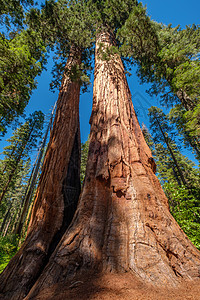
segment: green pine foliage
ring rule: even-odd
[[[169,118],[171,123],[175,124],[183,143],[185,147],[191,150],[192,150],[195,155],[197,160],[200,162],[200,145],[198,135],[193,135],[191,134],[194,128],[194,131],[198,130],[198,112],[197,112],[196,116],[195,114],[196,109],[198,111],[198,107],[199,105],[196,106],[193,111],[186,111],[182,104],[177,104],[170,110],[169,114]],[[196,117],[194,118],[190,118],[190,122],[189,119],[188,115],[192,115]],[[190,131],[188,132],[187,122],[189,125],[190,123]]]
[[[7,192],[15,185],[18,175],[27,159],[29,159],[31,152],[37,145],[39,139],[41,138],[44,120],[44,116],[41,111],[37,111],[32,114],[26,119],[25,123],[15,130],[13,135],[9,140],[8,138],[9,145],[5,147],[3,152],[4,158],[1,162],[0,184],[0,198],[2,202]]]
[[[156,30],[146,12],[146,8],[140,3],[132,8],[131,12],[126,20],[122,26],[117,31],[117,37],[119,41],[120,45],[120,51],[123,56],[129,58],[134,64],[136,63],[141,66],[141,73],[147,75],[149,71],[149,66],[153,63],[151,62],[157,59],[156,54],[158,50],[158,38]]]
[[[24,111],[25,108],[29,101],[33,89],[36,88],[36,84],[35,77],[40,74],[44,66],[45,61],[45,48],[40,36],[35,32],[31,30],[24,30],[24,31],[14,34],[13,38],[6,39],[4,35],[0,35],[0,70],[1,68],[0,77],[0,136],[4,135],[8,127],[16,117],[20,116]]]
[[[174,28],[170,25],[166,26],[152,21],[146,14],[146,9],[140,4],[135,7],[123,26],[118,31],[118,37],[121,44],[121,52],[123,56],[128,56],[130,60],[138,66],[138,74],[142,82],[152,83],[152,87],[149,91],[151,96],[161,96],[161,102],[168,106],[172,106],[171,119],[177,126],[177,128],[184,137],[185,144],[193,148],[198,158],[200,150],[199,148],[200,116],[200,101],[199,97],[200,79],[200,63],[199,59],[200,47],[200,28],[198,25],[186,26],[185,30],[178,26]],[[173,116],[174,110],[178,111],[181,105],[181,109],[178,118]],[[184,129],[180,126],[180,122]]]
[[[200,64],[199,60],[200,40],[199,41],[200,33],[200,27],[195,25],[191,26],[192,27],[187,26],[186,29],[181,30],[180,26],[173,28],[169,25],[170,26],[162,26],[159,31],[160,50],[158,54],[159,59],[159,63],[155,67],[156,70],[155,75],[160,81],[162,77],[170,83],[171,90],[175,93],[182,88],[192,100],[194,106],[196,103],[200,86],[199,80],[200,76]]]
[[[96,35],[103,30],[108,30],[116,34],[117,30],[121,28],[132,11],[138,4],[138,2],[129,0],[124,1],[118,0],[107,1],[83,0],[78,1],[70,0],[59,0],[57,1],[51,0],[45,2],[41,11],[37,9],[32,9],[28,15],[27,20],[30,27],[38,32],[40,32],[47,45],[55,50],[56,54],[55,59],[55,65],[53,71],[54,80],[52,81],[51,88],[59,88],[64,70],[66,72],[65,66],[66,60],[70,52],[71,45],[74,45],[82,50],[82,65],[75,73],[81,80],[85,92],[87,86],[90,82],[90,73],[93,68],[94,47]],[[119,39],[117,39],[116,45],[113,49],[113,51],[117,51],[120,43]]]
[[[51,1],[46,1],[41,10],[36,9],[32,9],[27,16],[27,21],[30,27],[35,31],[39,32],[48,48],[53,49],[55,53],[54,59],[55,63],[52,73],[53,73],[53,79],[50,86],[52,90],[60,87],[62,79],[63,73],[68,71],[65,66],[66,64],[67,58],[70,54],[70,50],[72,45],[81,50],[81,56],[82,64],[69,72],[72,79],[73,80],[79,79],[84,91],[90,82],[90,72],[92,69],[92,58],[95,38],[94,37],[94,29],[93,27],[96,22],[92,5],[87,5],[87,1],[58,0],[60,1],[49,0]]]
[[[3,271],[13,256],[14,256],[18,249],[18,242],[19,244],[18,238],[14,235],[10,235],[6,237],[1,237],[0,235],[0,273]]]
[[[165,192],[169,200],[170,210],[173,216],[194,245],[200,250],[200,200],[191,193],[183,186],[178,187],[172,182],[166,182],[164,186]]]
[[[0,209],[0,226],[1,230],[0,235],[0,273],[4,269],[9,261],[18,249],[19,243],[19,238],[14,234],[23,206],[23,202],[29,181],[30,173],[31,161],[30,157],[32,150],[36,148],[41,137],[43,128],[44,116],[41,111],[36,111],[27,118],[26,119],[25,123],[15,130],[13,135],[9,140],[8,138],[9,145],[5,147],[3,152],[4,158],[0,162],[0,191],[2,198]]]
[[[162,110],[155,107],[149,108],[151,135],[146,127],[143,124],[143,133],[147,143],[151,149],[157,165],[157,175],[169,200],[170,212],[195,246],[200,250],[200,236],[199,232],[200,226],[200,176],[198,168],[194,163],[181,153],[181,150],[174,139],[175,134],[173,126],[169,122],[169,120]],[[172,153],[175,157],[176,163],[175,162]],[[185,181],[182,181],[182,175]],[[171,152],[169,149],[170,146]]]
[[[12,188],[9,188],[1,204],[0,209],[0,227],[3,226],[1,229],[1,236],[4,232],[5,227],[6,226],[2,225],[6,214],[8,213],[8,219],[12,214],[13,218],[14,223],[15,222],[17,221],[21,206],[23,205],[23,199],[27,188],[30,175],[30,171],[31,165],[30,159],[26,160],[24,164],[20,166],[20,171],[18,171],[17,176],[15,182],[12,182]],[[7,233],[12,232],[11,228],[12,226],[11,225]]]
[[[31,0],[17,0],[19,1],[13,0],[1,0],[0,3],[0,25],[5,25],[8,27],[10,27],[12,23],[13,24],[16,26],[22,26],[25,12],[28,7],[33,5],[35,1]]]
[[[0,207],[0,226],[1,230],[0,235],[0,273],[1,273],[18,250],[19,249],[19,245],[22,241],[23,238],[21,239],[17,236],[14,233],[15,228],[20,215],[21,210],[23,205],[23,200],[26,190],[28,184],[28,180],[30,175],[30,160],[27,160],[19,173],[18,173],[16,181],[12,189],[9,189]]]
[[[83,185],[84,180],[86,171],[87,159],[88,159],[89,143],[89,137],[88,140],[86,142],[81,144],[81,162],[80,177],[81,185]]]
[[[193,139],[200,136],[200,122],[199,120],[200,116],[199,112],[200,102],[199,96],[200,82],[200,63],[199,59],[200,43],[200,27],[195,25],[190,27],[188,26],[182,31],[179,26],[175,28],[169,26],[160,28],[159,33],[160,50],[158,53],[158,62],[153,65],[154,71],[152,79],[154,80],[152,91],[155,95],[162,91],[162,99],[167,104],[172,104],[176,109],[176,105],[182,105],[180,116],[184,124],[184,128],[186,135]],[[171,115],[173,115],[174,110],[172,110]],[[176,123],[176,118],[172,118]]]
[[[11,125],[14,120],[16,121],[19,116],[23,114],[25,108],[29,101],[33,89],[36,88],[36,83],[35,76],[40,75],[46,61],[45,54],[46,50],[44,41],[38,32],[28,29],[25,20],[25,14],[28,8],[29,8],[34,4],[34,0],[0,0],[0,24],[4,33],[0,33],[0,139],[7,132],[7,128]]]

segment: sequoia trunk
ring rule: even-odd
[[[72,81],[70,75],[70,71],[76,69],[75,66],[79,66],[81,62],[81,53],[79,49],[72,47],[66,66],[66,71],[64,75],[58,101],[56,114],[50,139],[44,162],[41,176],[37,192],[30,223],[26,239],[20,250],[14,257],[1,275],[0,279],[1,287],[0,291],[4,294],[2,299],[22,299],[25,297],[39,275],[44,266],[47,262],[51,253],[58,242],[62,232],[66,230],[72,219],[75,211],[80,191],[80,145],[79,122],[79,105],[80,83],[79,79]]]
[[[16,233],[20,238],[22,230],[27,214],[30,207],[33,194],[37,179],[42,159],[47,141],[48,135],[51,128],[54,114],[56,107],[56,103],[51,113],[51,117],[47,128],[44,137],[35,162],[30,179],[29,180],[28,186],[23,200],[22,207],[20,214],[19,220],[17,224],[15,231],[15,235]]]
[[[200,254],[188,239],[170,214],[166,197],[157,178],[154,173],[155,169],[155,164],[152,158],[151,152],[145,141],[133,108],[130,92],[127,83],[122,62],[119,55],[115,54],[103,61],[102,52],[113,45],[113,36],[107,32],[104,32],[97,37],[93,108],[91,118],[91,129],[89,153],[85,180],[78,207],[72,222],[51,257],[48,264],[26,299],[48,299],[44,292],[56,283],[69,284],[72,278],[83,272],[101,271],[106,272],[131,272],[137,275],[144,281],[162,285],[177,285],[179,277],[192,279],[199,277],[200,259]],[[42,297],[37,296],[43,291]],[[52,299],[56,299],[56,293]],[[60,290],[57,285],[56,291]]]

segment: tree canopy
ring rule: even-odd
[[[19,33],[13,33],[13,37],[8,39],[3,35],[0,36],[0,67],[1,71],[0,76],[0,131],[1,131],[0,136],[3,136],[7,130],[7,127],[19,116],[23,114],[25,108],[29,101],[33,89],[36,88],[35,76],[40,75],[46,61],[45,56],[46,49],[44,43],[39,35],[35,31],[27,29],[28,30],[23,30]]]

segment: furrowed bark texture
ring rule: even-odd
[[[75,65],[80,65],[81,59],[80,51],[72,47],[71,52],[66,65],[67,70],[64,75],[58,101],[56,114],[50,139],[37,192],[30,223],[26,239],[20,250],[14,257],[1,275],[0,280],[0,289],[3,299],[23,299],[28,293],[44,266],[47,262],[51,253],[54,249],[66,228],[70,223],[73,217],[76,207],[80,191],[80,145],[79,122],[79,104],[80,82],[71,80],[68,73]]]
[[[123,272],[130,271],[137,275],[144,281],[159,285],[176,285],[179,281],[179,277],[190,279],[200,277],[200,253],[194,247],[169,213],[168,202],[159,182],[154,173],[155,169],[155,164],[151,156],[151,152],[144,139],[132,105],[131,96],[127,83],[122,62],[117,54],[106,60],[102,60],[100,48],[113,46],[112,35],[103,32],[97,39],[94,90],[94,100],[91,120],[91,131],[89,151],[85,182],[76,213],[72,222],[50,259],[39,279],[31,290],[26,299],[45,299],[45,293],[40,297],[40,293],[58,283],[70,284],[71,279],[78,274],[84,272],[90,272],[94,270],[106,272]],[[56,299],[56,293],[52,299]]]
[[[21,237],[22,230],[31,205],[31,202],[36,183],[39,172],[39,171],[44,153],[50,129],[51,129],[53,119],[55,110],[57,105],[57,101],[51,113],[51,117],[48,125],[41,145],[35,162],[33,168],[26,190],[24,198],[22,201],[22,204],[19,215],[19,221],[15,223],[17,224],[14,233],[20,236]]]

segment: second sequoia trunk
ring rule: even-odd
[[[102,52],[113,45],[113,36],[107,32],[102,32],[97,39],[94,87],[94,99],[91,120],[91,130],[89,152],[85,181],[77,210],[71,225],[57,247],[44,271],[26,299],[33,299],[41,292],[59,282],[69,283],[72,277],[80,273],[95,270],[106,272],[131,272],[137,275],[144,281],[162,285],[176,285],[180,278],[194,279],[200,277],[200,254],[183,232],[170,214],[166,197],[157,178],[154,173],[155,165],[150,151],[145,141],[133,108],[131,96],[120,57],[116,54],[106,60],[102,60]]]
[[[73,69],[80,65],[81,61],[81,53],[79,49],[72,47],[66,66],[66,71],[64,75],[57,105],[56,114],[42,170],[41,176],[36,195],[36,197],[26,239],[19,251],[10,262],[0,277],[0,289],[3,299],[15,300],[22,299],[25,297],[48,261],[49,257],[59,241],[62,235],[71,221],[75,212],[80,191],[80,144],[79,121],[79,105],[80,83],[79,79],[72,81],[70,76]]]

